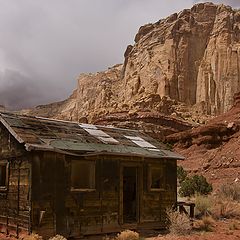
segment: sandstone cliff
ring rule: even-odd
[[[209,114],[217,114],[228,111],[231,106],[234,93],[239,91],[240,85],[239,63],[240,45],[240,11],[234,10],[230,7],[208,3],[194,5],[191,9],[184,10],[154,24],[149,24],[145,26],[141,27],[135,38],[136,44],[132,47],[128,47],[126,56],[124,70],[124,84],[125,88],[124,97],[124,101],[133,101],[139,99],[142,95],[157,94],[161,97],[168,96],[172,99],[191,105],[198,104],[203,106],[202,110]]]
[[[51,117],[94,122],[112,114],[125,114],[130,116],[134,113],[143,112],[170,115],[188,120],[195,120],[202,118],[202,114],[214,115],[226,112],[232,104],[233,95],[240,90],[239,56],[240,52],[240,11],[234,10],[230,7],[222,5],[215,5],[211,3],[200,3],[188,9],[152,24],[148,24],[140,28],[135,38],[135,44],[128,46],[124,55],[125,59],[124,64],[114,66],[106,71],[93,74],[83,74],[79,75],[77,91],[70,98],[62,102],[38,107],[30,113]]]

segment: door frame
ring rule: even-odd
[[[132,223],[135,224],[140,223],[141,215],[142,198],[143,192],[143,168],[142,163],[131,162],[123,163],[124,162],[120,163],[120,178],[119,197],[119,221],[120,225],[126,224],[124,223],[123,210],[123,171],[124,167],[135,167],[136,169],[136,213],[136,222]]]

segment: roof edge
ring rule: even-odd
[[[12,135],[19,143],[24,143],[24,141],[21,137],[20,138],[17,134],[9,125],[2,117],[0,113],[0,121],[4,126],[4,127],[8,128],[7,129]]]

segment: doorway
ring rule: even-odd
[[[138,210],[138,200],[137,196],[138,196],[137,182],[138,168],[136,167],[123,167],[123,216],[123,223],[135,223],[137,222]]]

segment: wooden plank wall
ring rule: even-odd
[[[90,234],[97,234],[106,232],[117,231],[121,229],[121,216],[119,215],[120,205],[120,165],[128,163],[135,164],[144,171],[140,177],[143,188],[140,186],[140,220],[139,224],[154,224],[159,227],[165,225],[165,216],[164,212],[166,208],[172,206],[176,201],[176,160],[170,160],[164,161],[156,160],[142,160],[124,157],[105,156],[82,158],[70,156],[65,156],[61,154],[46,152],[37,154],[33,158],[33,183],[32,192],[33,210],[32,208],[33,229],[41,235],[48,237],[52,236],[58,233],[67,236],[78,236]],[[70,175],[71,171],[71,160],[85,160],[96,162],[96,187],[95,191],[71,191]],[[149,191],[148,186],[148,163],[160,164],[166,171],[166,187],[164,191],[156,192]]]
[[[6,190],[0,190],[0,231],[4,233],[16,236],[24,235],[30,231],[30,181],[29,183],[30,170],[29,155],[25,151],[23,146],[16,142],[16,141],[8,132],[3,126],[0,126],[0,162],[7,162],[9,167],[8,168],[8,185]]]
[[[55,216],[56,208],[55,210],[56,188],[56,161],[57,157],[55,153],[48,153],[38,152],[33,155],[32,162],[32,230],[43,236],[50,237],[55,235],[56,231],[55,230]],[[65,191],[64,186],[61,191]]]
[[[172,160],[146,159],[144,165],[143,177],[144,181],[144,187],[142,204],[141,215],[141,223],[153,223],[159,227],[164,227],[166,223],[166,216],[165,212],[167,208],[171,208],[176,203],[177,199],[177,187],[176,168],[177,168],[176,164],[176,160]],[[163,190],[157,191],[151,191],[148,186],[149,176],[148,177],[149,171],[149,164],[156,164],[164,169],[165,179],[165,186]]]

